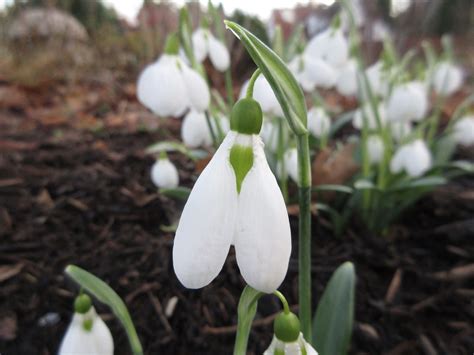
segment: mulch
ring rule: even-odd
[[[173,272],[171,254],[173,239],[172,227],[177,223],[182,203],[160,195],[150,181],[149,170],[154,158],[144,153],[148,145],[161,139],[179,135],[179,120],[153,121],[126,90],[106,96],[103,102],[94,95],[104,96],[101,86],[87,90],[88,102],[79,104],[82,115],[72,115],[64,120],[60,114],[35,114],[36,110],[45,106],[40,93],[30,93],[14,105],[0,107],[0,353],[4,355],[25,354],[55,354],[71,316],[72,303],[78,288],[62,274],[66,264],[76,264],[95,274],[111,285],[126,302],[136,326],[146,354],[231,354],[234,341],[237,305],[244,283],[239,274],[232,250],[220,275],[208,286],[200,290],[187,290],[180,285]],[[313,216],[313,304],[317,302],[332,272],[343,262],[349,260],[355,264],[357,276],[355,324],[350,354],[427,354],[468,355],[474,350],[474,180],[464,177],[452,182],[419,201],[386,236],[372,235],[355,219],[341,238],[334,237],[324,216]],[[275,297],[265,296],[260,302],[249,344],[249,354],[261,354],[271,342],[273,317],[280,307]],[[116,354],[130,354],[125,335],[118,322],[104,305],[95,304],[114,335]],[[291,304],[297,310],[297,240],[294,240],[290,269],[281,288]],[[193,163],[178,153],[169,156],[179,167],[182,185],[191,187],[198,173]],[[291,217],[293,235],[297,236],[297,218]],[[177,296],[178,301],[173,312],[166,311]],[[51,111],[56,101],[49,99]],[[54,95],[67,95],[58,89]],[[21,100],[29,100],[27,109]]]

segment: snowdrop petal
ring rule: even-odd
[[[95,355],[113,355],[114,349],[113,339],[109,329],[102,319],[97,315],[93,307],[92,307],[86,315],[75,313],[60,346],[58,353],[60,355],[78,355],[82,354]],[[83,326],[84,319],[93,319],[93,324],[90,331],[86,331]]]
[[[461,88],[463,81],[463,75],[462,70],[458,67],[450,63],[446,62],[442,62],[436,66],[433,75],[433,83],[435,91],[439,94],[444,96],[448,96],[452,94]]]
[[[235,176],[232,167],[229,162],[229,155],[236,136],[235,132],[231,131],[227,135],[223,142],[197,180],[193,188],[182,213],[175,237],[173,249],[173,262],[175,273],[182,284],[188,288],[199,288],[208,285],[218,274],[222,268],[228,253],[233,238],[237,213],[237,196]]]
[[[192,38],[192,42],[195,59],[199,62],[202,62],[207,57],[208,51],[208,42],[206,36],[208,35],[208,31],[202,29],[198,29],[193,33]]]
[[[410,82],[397,86],[393,91],[387,103],[387,116],[390,121],[418,121],[424,118],[428,109],[428,100],[426,91],[423,85],[418,82]]]
[[[383,62],[377,62],[366,69],[366,75],[373,95],[381,97],[386,97],[388,90],[388,83],[385,78],[386,74],[383,71]],[[365,94],[364,98],[368,96]]]
[[[380,136],[378,135],[372,135],[368,137],[367,144],[367,151],[369,159],[370,164],[375,164],[379,162],[383,159],[384,153],[384,144]]]
[[[276,115],[280,117],[284,116],[282,109],[270,85],[264,76],[260,75],[255,82],[254,89],[253,98],[260,103],[263,112],[266,113]]]
[[[424,174],[431,166],[431,155],[425,143],[421,140],[417,140],[410,145],[410,156],[406,156],[407,159],[405,163],[405,167],[406,171],[410,176],[414,177],[418,177]]]
[[[331,123],[330,119],[326,113],[322,108],[316,107],[312,107],[308,112],[308,129],[313,136],[319,138],[328,134],[330,127]]]
[[[412,129],[411,123],[409,122],[391,122],[390,124],[391,134],[395,141],[400,141],[411,133]]]
[[[336,86],[337,91],[341,94],[345,96],[355,96],[357,92],[358,87],[357,82],[357,65],[354,60],[350,60],[342,69],[337,79]]]
[[[148,65],[142,72],[139,77],[137,85],[137,95],[140,102],[145,106],[158,115],[163,116],[167,116],[174,115],[185,110],[188,104],[187,95],[182,95],[185,90],[185,84],[176,63],[180,60],[175,56],[163,55],[158,62]]]
[[[204,113],[191,110],[185,117],[182,124],[181,129],[181,136],[182,140],[186,146],[192,148],[196,148],[200,146],[207,146],[212,143],[212,139],[209,130],[205,115]]]
[[[159,188],[164,188],[169,189],[176,188],[179,184],[179,177],[178,172],[174,164],[170,162],[168,158],[163,158],[157,160],[153,165],[151,171],[151,178],[154,184]]]
[[[337,75],[334,69],[328,64],[322,60],[317,58],[309,58],[307,55],[305,58],[305,67],[304,74],[318,87],[327,89],[332,87],[336,84]]]
[[[453,129],[454,133],[454,137],[457,143],[463,145],[467,146],[474,145],[474,116],[467,116],[460,119],[454,124]]]
[[[354,128],[361,130],[366,122],[368,126],[369,130],[373,130],[378,129],[377,118],[372,107],[370,103],[366,103],[363,107],[359,108],[355,111],[354,116],[352,122]],[[384,125],[386,121],[386,117],[385,110],[383,104],[379,104],[377,107],[378,112],[378,116],[380,120],[382,125]]]
[[[297,149],[295,148],[291,148],[286,151],[284,156],[285,162],[285,167],[286,171],[290,177],[294,182],[298,182],[298,156]]]
[[[345,64],[348,61],[349,47],[347,40],[340,29],[335,30],[330,28],[317,35],[310,40],[306,48],[306,52],[313,58],[320,58],[324,60],[329,64],[335,67],[339,67]]]
[[[276,124],[276,123],[267,119],[264,119],[262,127],[260,134],[264,143],[265,143],[265,148],[269,150],[271,152],[276,152],[278,147],[278,128]]]
[[[291,234],[286,206],[277,182],[267,163],[263,149],[263,144],[258,136],[253,136],[254,144],[254,165],[245,178],[243,182],[239,198],[238,217],[236,226],[234,240],[237,262],[242,275],[246,282],[255,289],[267,293],[275,291],[281,284],[287,272],[291,248]]]
[[[210,96],[209,89],[207,84],[200,74],[194,70],[184,65],[182,67],[182,74],[183,80],[186,85],[186,91],[179,94],[185,97],[185,93],[188,95],[191,108],[197,111],[201,112],[207,109],[209,105],[210,100]]]
[[[230,64],[230,56],[228,51],[226,47],[222,42],[218,41],[215,37],[210,35],[209,38],[209,53],[210,59],[214,67],[218,70],[222,72],[228,69]]]

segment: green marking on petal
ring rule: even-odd
[[[253,151],[252,147],[238,145],[234,145],[231,149],[229,159],[234,171],[236,178],[236,185],[238,193],[240,193],[241,187],[244,179],[248,172],[253,166]]]
[[[93,322],[93,320],[91,319],[85,319],[82,324],[84,329],[85,330],[89,332],[92,330]]]
[[[282,349],[275,349],[274,354],[275,355],[285,355],[285,351]]]

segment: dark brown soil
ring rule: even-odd
[[[29,354],[55,354],[71,315],[71,306],[77,287],[62,274],[65,266],[72,263],[81,266],[109,283],[125,299],[147,354],[231,354],[233,345],[238,299],[244,285],[239,273],[232,252],[218,278],[202,290],[186,290],[177,281],[170,261],[173,236],[168,227],[177,221],[181,204],[157,193],[148,176],[153,158],[144,154],[145,147],[159,139],[176,135],[179,131],[179,121],[160,123],[157,130],[143,130],[136,124],[137,120],[116,123],[97,103],[86,109],[95,123],[108,117],[115,124],[98,129],[78,129],[76,116],[67,121],[35,120],[36,93],[29,93],[29,108],[11,106],[0,109],[0,353],[4,355]],[[474,352],[474,181],[468,177],[453,182],[420,201],[386,237],[370,235],[355,221],[340,239],[333,237],[324,218],[319,216],[313,217],[313,276],[314,304],[318,300],[332,272],[345,260],[353,261],[357,271],[356,320],[350,354],[435,354],[466,355]],[[277,300],[266,296],[260,303],[249,345],[249,354],[261,354],[268,345],[272,335],[272,315],[280,309]],[[106,307],[96,304],[97,308],[112,329],[117,354],[130,354],[124,332]],[[292,305],[296,306],[297,270],[295,239],[290,268],[282,289]],[[179,155],[171,155],[171,159],[179,166],[182,183],[191,187],[196,173],[193,163]],[[146,112],[138,106],[126,91],[105,102],[130,102],[125,111],[145,118]],[[172,316],[166,319],[163,310],[174,295],[180,299]],[[119,112],[119,104],[110,104],[109,113]]]

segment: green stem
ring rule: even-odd
[[[217,149],[219,145],[219,143],[215,133],[213,127],[211,123],[211,119],[208,111],[206,110],[205,112],[206,120],[211,136],[213,143],[214,148]]]
[[[274,292],[274,296],[275,294],[280,300],[283,306],[284,312],[285,314],[289,314],[290,312],[289,304],[284,296],[281,292],[277,290],[277,291]]]
[[[253,93],[255,82],[258,77],[261,73],[261,69],[257,68],[250,78],[246,93],[246,97],[248,98],[252,98],[253,97]]]
[[[283,122],[282,118],[278,117],[278,136],[277,161],[280,163],[279,168],[280,178],[279,180],[280,184],[280,188],[282,192],[285,202],[288,198],[287,170],[285,162],[285,151],[284,136],[283,138],[284,132]]]
[[[232,80],[231,67],[230,67],[226,70],[225,75],[225,83],[227,98],[228,106],[230,111],[234,103],[233,84]]]
[[[297,136],[298,161],[299,173],[298,185],[299,191],[299,250],[299,311],[302,331],[305,339],[311,339],[311,317],[311,238],[311,179],[310,158],[308,133]]]

